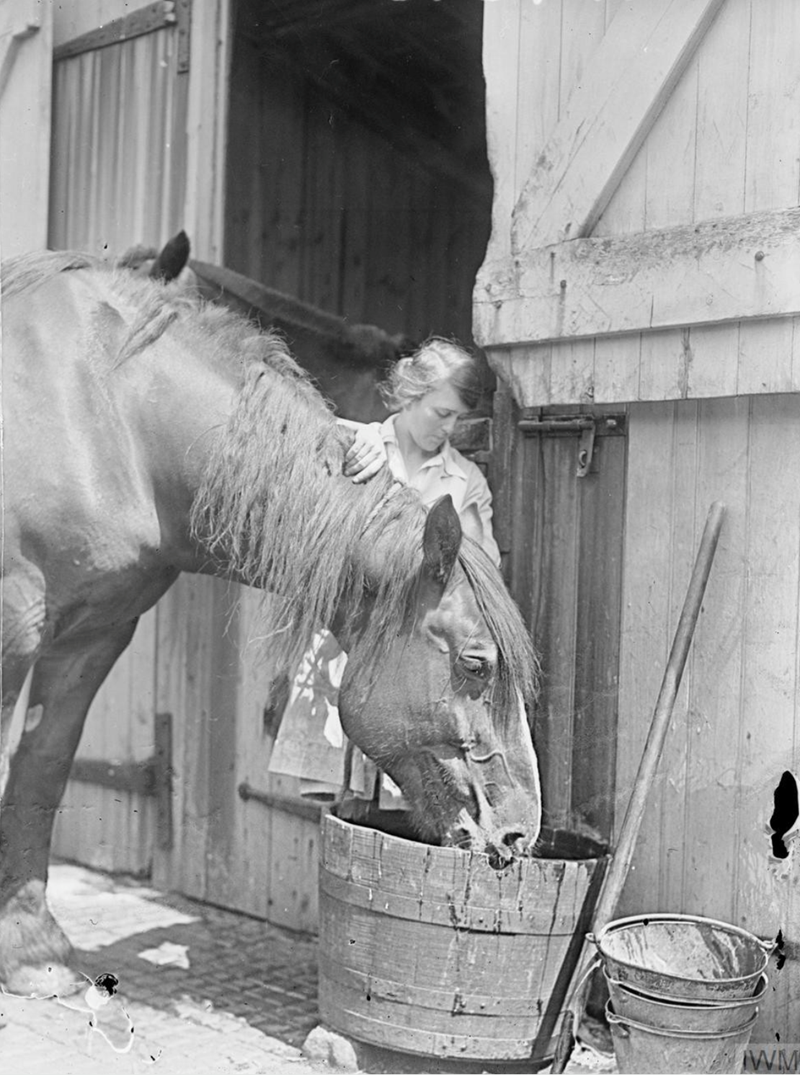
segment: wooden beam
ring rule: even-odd
[[[705,223],[622,236],[572,240],[529,252],[523,259],[510,259],[480,278],[474,293],[474,335],[480,346],[532,343],[800,314],[800,208],[716,219]]]
[[[658,2],[627,0],[615,16],[580,82],[570,98],[567,109],[540,155],[514,209],[512,224],[512,247],[517,253],[590,234],[724,0],[662,0]]]
[[[212,263],[221,263],[223,259],[225,216],[225,182],[230,60],[232,47],[232,0],[205,0],[193,6],[189,46],[191,66],[188,91],[186,189],[184,205],[184,225],[196,254]]]
[[[174,0],[156,0],[156,1],[64,43],[54,49],[53,54],[54,61],[62,60],[153,32],[174,24],[177,20]]]

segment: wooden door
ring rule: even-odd
[[[614,785],[619,667],[622,549],[625,506],[626,414],[604,408],[519,408],[502,388],[497,401],[498,452],[503,461],[503,478],[496,491],[496,530],[504,557],[509,586],[529,625],[543,669],[541,693],[532,728],[541,770],[545,823],[555,827],[578,829],[609,841],[614,819]]]

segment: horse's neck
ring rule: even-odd
[[[143,420],[147,430],[145,449],[148,453],[157,509],[165,537],[165,551],[181,571],[219,573],[210,565],[207,555],[190,536],[190,512],[218,432],[227,425],[239,390],[239,378],[233,364],[201,358],[180,344],[165,339],[159,341],[141,361],[152,363],[152,368],[144,374],[144,380],[155,387],[142,398]]]

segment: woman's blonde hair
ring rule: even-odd
[[[469,410],[475,410],[482,393],[482,376],[475,357],[454,341],[432,336],[423,343],[414,355],[399,360],[392,368],[387,380],[380,387],[380,391],[390,411],[399,411],[411,403],[423,397],[442,384],[447,384],[455,390]]]

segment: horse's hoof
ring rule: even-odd
[[[38,966],[23,965],[16,968],[11,972],[4,984],[4,988],[8,993],[25,997],[40,997],[67,996],[78,991],[81,987],[86,985],[85,979],[63,964],[53,963],[48,965]]]

